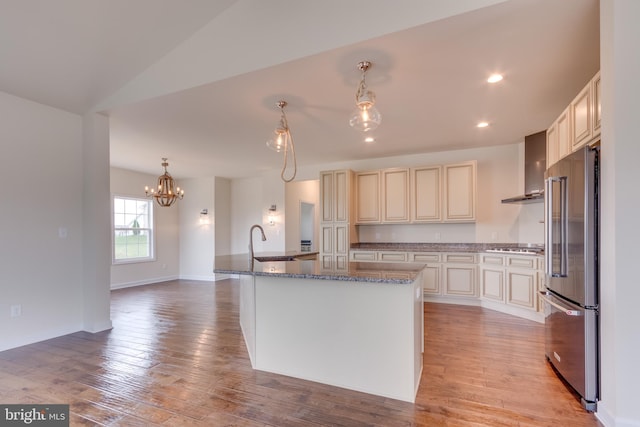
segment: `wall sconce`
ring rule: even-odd
[[[269,225],[274,226],[275,224],[276,217],[277,213],[277,208],[275,204],[270,206],[268,214],[268,221]]]
[[[200,211],[199,222],[202,225],[207,224],[211,223],[210,222],[208,214],[208,210],[209,209],[205,208]]]

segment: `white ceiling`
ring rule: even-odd
[[[331,40],[336,47],[238,73],[170,94],[104,107],[111,119],[111,165],[156,174],[161,171],[160,157],[169,157],[171,174],[179,178],[207,176],[250,177],[281,166],[282,156],[264,147],[280,116],[275,101],[288,100],[287,114],[295,141],[299,165],[311,165],[377,157],[515,143],[526,135],[545,129],[599,67],[598,0],[511,0],[442,19],[354,43]],[[0,90],[80,114],[117,92],[207,25],[224,19],[228,10],[252,0],[227,1],[195,0],[169,0],[0,0]],[[375,90],[383,119],[373,144],[363,143],[363,135],[348,127],[348,117],[354,106],[355,89],[360,76],[356,63],[364,59],[374,62],[366,78],[370,89]],[[485,82],[491,72],[503,72],[505,80],[492,86]],[[337,34],[337,23],[323,22],[329,39]],[[236,54],[238,63],[259,53],[243,50]],[[296,49],[304,48],[294,34],[286,34]],[[479,129],[474,126],[480,119],[490,122],[489,128]],[[301,7],[300,19],[312,20]],[[269,38],[269,34],[259,33],[247,37]],[[284,2],[272,0],[276,8]],[[233,37],[224,43],[233,46]],[[277,46],[286,52],[289,45]],[[185,70],[194,64],[184,63]]]

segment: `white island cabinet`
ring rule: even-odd
[[[219,268],[223,263],[216,256],[216,272],[239,273],[241,280],[240,305],[240,322],[253,368],[409,402],[414,402],[422,371],[423,332],[422,283],[422,264],[364,263],[350,262],[348,271],[323,269],[322,263],[314,261],[300,261],[261,263],[256,262],[251,269]]]

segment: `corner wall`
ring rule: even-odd
[[[0,139],[3,149],[2,180],[5,184],[0,211],[0,314],[0,351],[77,331],[84,329],[83,238],[83,124],[80,116],[0,92]],[[20,312],[18,316],[11,316],[11,307]]]

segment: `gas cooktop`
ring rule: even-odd
[[[497,248],[487,249],[486,252],[504,253],[536,255],[544,253],[544,249],[539,247],[504,247],[502,248]]]

